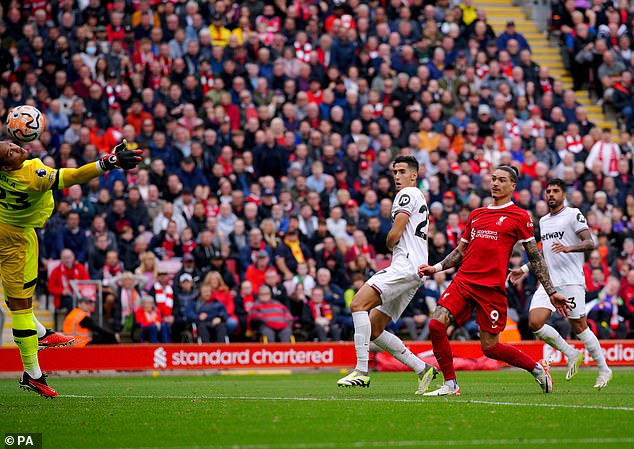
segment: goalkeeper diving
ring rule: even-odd
[[[78,168],[66,168],[54,169],[44,165],[40,159],[29,159],[30,152],[10,141],[0,141],[0,274],[6,300],[12,315],[12,329],[14,340],[18,346],[24,368],[19,384],[21,388],[33,391],[45,397],[55,397],[58,393],[48,385],[38,363],[38,348],[63,344],[59,336],[39,323],[33,314],[32,299],[38,276],[38,244],[35,229],[42,228],[54,209],[53,190],[61,190],[76,184],[84,184],[108,171],[116,169],[132,170],[142,161],[141,150],[127,150],[127,143],[124,139],[108,154],[95,162],[88,163]]]

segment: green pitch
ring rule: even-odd
[[[0,429],[4,432],[42,432],[44,448],[138,448],[143,447],[288,449],[412,447],[551,448],[623,448],[634,447],[634,370],[616,370],[611,386],[599,393],[592,389],[596,371],[583,369],[572,382],[564,382],[564,371],[554,371],[555,393],[545,396],[531,376],[521,371],[505,370],[498,372],[458,373],[463,396],[448,398],[424,398],[413,395],[417,381],[412,373],[374,373],[370,389],[347,389],[334,386],[340,375],[335,373],[288,375],[284,376],[126,377],[102,378],[87,375],[83,378],[51,378],[50,383],[61,395],[51,401],[18,389],[16,380],[0,380]]]

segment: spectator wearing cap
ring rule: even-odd
[[[186,332],[191,323],[187,315],[187,311],[192,307],[192,303],[195,303],[199,295],[199,291],[196,283],[190,273],[181,271],[175,276],[174,295],[174,304],[173,313],[175,320],[172,326],[172,342],[191,342]]]
[[[268,252],[264,250],[258,251],[254,262],[246,268],[244,279],[250,281],[253,286],[258,288],[265,283],[265,276],[267,271],[276,269],[270,263],[271,260]]]
[[[194,256],[190,253],[185,253],[182,258],[182,265],[179,271],[175,274],[174,279],[180,280],[180,277],[184,274],[190,275],[194,284],[198,285],[202,279],[203,275],[202,271],[196,264]]]
[[[235,273],[229,270],[226,263],[224,258],[219,251],[216,251],[212,257],[210,266],[209,266],[207,271],[211,270],[212,271],[218,272],[229,289],[233,291],[237,291],[239,278],[238,273]]]
[[[261,202],[258,207],[258,214],[257,214],[260,219],[265,218],[271,218],[272,214],[272,207],[277,203],[277,198],[274,189],[264,189],[262,193]]]
[[[509,20],[506,24],[506,30],[499,35],[496,40],[496,45],[499,50],[506,50],[509,40],[515,40],[519,45],[520,51],[525,49],[530,51],[530,46],[524,36],[516,31],[515,24],[513,20]]]
[[[298,264],[304,263],[311,267],[315,266],[315,262],[309,248],[299,240],[299,230],[293,229],[288,231],[282,240],[282,242],[277,248],[275,254],[275,263],[278,269],[282,274],[285,280],[291,280],[296,273]]]
[[[458,205],[456,199],[456,194],[450,190],[443,193],[442,201],[444,213],[447,215],[451,213],[454,213],[458,211]]]
[[[254,228],[249,231],[248,238],[248,245],[242,248],[240,252],[240,270],[243,275],[248,266],[253,264],[256,262],[257,254],[261,251],[266,251],[269,256],[269,259],[272,259],[272,252],[271,250],[263,239],[262,231],[258,228]]]

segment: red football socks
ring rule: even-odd
[[[429,325],[430,335],[434,353],[444,377],[445,381],[455,380],[456,376],[453,364],[453,357],[448,337],[447,336],[447,329],[445,325],[436,319],[432,319]]]
[[[510,345],[498,343],[488,348],[483,348],[483,353],[489,358],[502,361],[510,365],[518,367],[530,372],[534,370],[537,363],[534,361],[524,353]]]

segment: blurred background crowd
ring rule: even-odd
[[[419,181],[430,205],[429,264],[442,260],[459,242],[470,210],[489,204],[490,170],[498,164],[514,164],[520,172],[515,201],[537,220],[549,212],[542,193],[549,178],[561,177],[568,187],[568,204],[583,211],[598,245],[584,265],[592,330],[602,338],[628,337],[634,310],[634,232],[632,66],[633,17],[628,1],[568,1],[555,5],[553,17],[576,88],[591,91],[604,106],[619,111],[614,129],[597,129],[571,91],[532,58],[530,46],[511,20],[498,36],[472,0],[347,0],[204,1],[184,0],[3,0],[0,27],[0,118],[16,105],[32,104],[48,115],[47,131],[27,149],[52,167],[75,167],[94,160],[125,137],[130,148],[144,150],[144,162],[138,170],[110,172],[87,185],[56,192],[56,211],[40,235],[41,280],[39,294],[51,298],[64,331],[76,330],[79,317],[94,314],[87,341],[270,341],[351,339],[353,328],[348,306],[356,290],[391,259],[385,244],[394,192],[389,163],[399,154],[412,155],[420,162]],[[427,339],[427,320],[452,275],[448,271],[426,281],[392,331],[411,339]],[[531,338],[524,322],[536,280],[529,277],[522,288],[509,288],[509,339]],[[73,290],[72,280],[99,280],[102,290],[93,296]],[[477,338],[477,325],[471,323],[460,329],[450,329],[454,339]],[[571,334],[567,321],[555,317],[552,322],[564,336]],[[511,264],[523,264],[523,252],[517,250]]]

